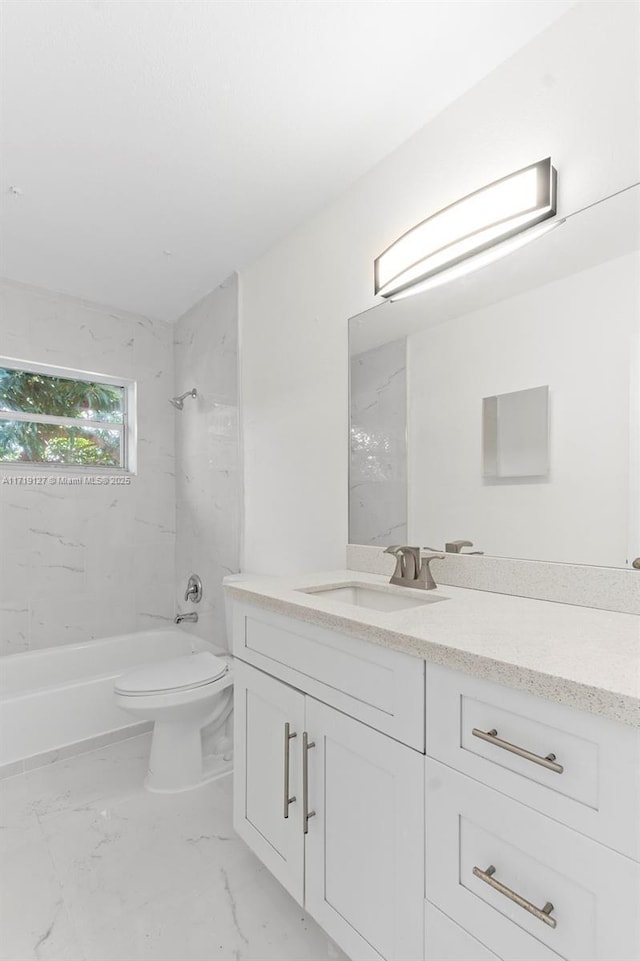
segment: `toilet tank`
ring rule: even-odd
[[[231,651],[232,643],[232,604],[231,599],[225,594],[225,613],[226,631],[227,649]],[[223,586],[236,583],[255,579],[259,575],[248,573],[235,573],[237,574],[226,575],[222,580]]]

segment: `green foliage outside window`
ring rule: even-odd
[[[0,462],[18,462],[121,467],[121,439],[124,422],[124,388],[8,368],[0,367]],[[41,420],[39,415],[78,420],[78,426]],[[11,418],[11,412],[32,415],[33,419]]]

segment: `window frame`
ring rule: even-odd
[[[68,464],[48,462],[44,463],[28,461],[0,461],[0,471],[13,471],[61,472],[87,474],[114,474],[131,477],[137,473],[137,381],[101,373],[33,362],[0,355],[0,367],[48,376],[123,388],[123,399],[121,439],[121,466]],[[45,414],[33,414],[28,412],[0,410],[0,419],[78,427],[96,427],[100,429],[120,429],[120,425],[77,418],[68,418]]]

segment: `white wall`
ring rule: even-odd
[[[138,473],[128,486],[15,486],[2,479],[30,471],[0,468],[0,653],[5,654],[148,628],[172,622],[174,601],[175,492],[172,408],[167,401],[174,391],[172,326],[34,288],[3,282],[0,286],[0,355],[39,363],[63,366],[137,380],[138,390]]]
[[[225,645],[224,602],[221,577],[239,569],[240,482],[238,424],[238,277],[234,275],[183,315],[175,326],[175,394],[181,394],[195,385],[199,394],[196,399],[186,398],[183,411],[175,411],[177,521],[176,560],[176,603],[179,611],[197,611],[199,618],[197,625],[183,624],[184,628],[214,643]],[[198,573],[203,583],[203,598],[198,604],[184,603],[184,593],[190,573]]]
[[[243,272],[241,305],[246,517],[244,564],[247,570],[278,572],[342,567],[347,536],[348,380],[347,318],[373,304],[373,259],[394,239],[425,216],[479,186],[549,154],[559,172],[559,212],[573,211],[639,179],[638,95],[638,6],[632,2],[582,2],[461,98],[324,210]]]
[[[640,256],[632,254],[409,336],[407,343],[409,395],[409,541],[442,548],[446,541],[466,538],[491,555],[621,567],[627,563],[630,494],[629,479],[631,354],[637,338],[640,310]],[[544,385],[550,387],[550,473],[544,478],[482,479],[482,398]]]

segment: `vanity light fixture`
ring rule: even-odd
[[[375,293],[387,298],[397,299],[446,282],[478,268],[509,253],[565,221],[554,221],[535,230],[528,230],[555,215],[557,174],[549,157],[492,183],[457,201],[418,224],[400,237],[375,260]]]

